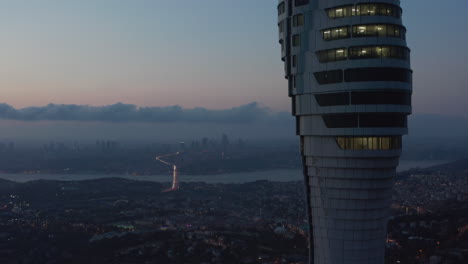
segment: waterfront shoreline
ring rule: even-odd
[[[275,169],[271,170],[250,171],[236,172],[228,172],[216,174],[199,174],[195,175],[187,174],[180,174],[180,182],[196,182],[219,183],[240,183],[251,182],[261,180],[277,181],[282,182],[295,181],[299,181],[303,180],[302,170],[298,169]],[[55,174],[51,173],[21,174],[23,173],[1,173],[0,178],[16,182],[26,182],[38,180],[78,181],[108,178],[120,178],[132,180],[143,181],[162,182],[160,183],[172,182],[171,174],[145,175],[114,174],[94,173]],[[425,168],[446,163],[448,161],[402,161],[397,172],[405,171],[412,168]]]

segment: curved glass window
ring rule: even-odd
[[[332,49],[328,50],[318,51],[317,56],[321,63],[325,63],[339,61],[348,59],[357,59],[392,58],[404,60],[409,60],[409,54],[410,52],[408,48],[399,46],[389,46],[368,46],[350,47],[349,50],[345,48]]]
[[[345,105],[349,105],[350,103],[350,93],[348,92],[338,92],[340,93],[335,93],[315,94],[314,96],[317,102],[320,106],[330,106]]]
[[[391,4],[383,3],[364,3],[360,4],[340,6],[332,8],[326,9],[327,14],[330,19],[335,19],[353,16],[388,16],[400,18],[402,14],[402,10],[399,6]]]
[[[411,93],[403,91],[358,91],[354,92],[351,92],[351,104],[354,105],[377,104],[381,104],[386,105],[390,104],[397,105],[411,105]]]
[[[355,10],[354,5],[349,5],[345,6],[341,6],[327,9],[326,10],[328,17],[333,19],[340,18],[348,17],[353,16],[353,10]]]
[[[364,113],[359,115],[359,127],[363,128],[378,127],[406,127],[406,123],[407,118],[406,114],[381,113]]]
[[[402,9],[398,6],[390,4],[382,3],[363,3],[359,4],[356,4],[353,13],[353,15],[360,16],[386,16],[401,17],[402,13]]]
[[[408,48],[399,46],[361,46],[357,47],[349,47],[349,59],[362,59],[383,58],[392,58],[404,60],[408,60],[410,52]]]
[[[390,68],[385,67],[381,68],[359,68],[349,69],[345,70],[344,76],[345,82],[354,82],[377,81],[392,81],[405,82],[410,83],[412,80],[412,71],[407,69],[399,68]]]
[[[402,136],[386,136],[384,137],[336,137],[336,140],[339,147],[344,150],[381,150],[402,149]]]
[[[321,106],[355,105],[411,105],[411,93],[406,91],[354,91],[352,92],[345,92],[329,93],[315,94],[314,96],[317,102]]]
[[[327,128],[354,128],[358,127],[358,114],[330,114],[328,115],[323,115],[322,117]]]
[[[405,27],[399,25],[387,24],[362,24],[358,25],[353,25],[352,28],[348,26],[332,28],[321,30],[322,38],[326,41],[336,40],[340,39],[366,37],[392,37],[404,39],[406,38],[406,31]]]
[[[346,48],[340,48],[338,49],[333,49],[321,51],[317,52],[317,55],[320,62],[323,63],[332,62],[337,61],[346,60],[348,56],[348,53]]]
[[[326,29],[321,31],[323,39],[327,41],[332,40],[343,39],[352,37],[351,36],[351,31],[349,26],[344,26],[346,27],[341,27]]]
[[[358,114],[356,113],[354,114],[331,114],[323,115],[322,117],[327,128],[381,128],[386,127],[405,128],[407,123],[407,115],[399,113],[362,113]]]
[[[406,35],[406,31],[405,27],[399,25],[387,24],[364,24],[360,25],[352,25],[353,38],[358,37],[393,37],[398,38],[405,39]]]
[[[392,81],[405,82],[410,83],[412,80],[412,71],[407,69],[399,68],[390,68],[385,67],[381,68],[362,68],[346,69],[344,72],[344,82],[354,82],[377,81]],[[319,84],[325,84],[338,83],[343,82],[343,70],[333,70],[329,71],[315,72],[314,75],[316,79]]]
[[[315,72],[314,75],[316,79],[319,84],[325,84],[338,83],[343,82],[343,71],[341,70],[333,70],[329,71]]]

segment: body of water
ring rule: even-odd
[[[237,173],[214,174],[210,175],[180,175],[179,178],[180,182],[196,182],[219,183],[237,183],[250,182],[258,180],[283,181],[295,181],[302,180],[302,170],[271,170],[269,171],[241,172]],[[72,174],[68,175],[64,174],[0,174],[0,178],[18,182],[24,182],[36,180],[49,180],[72,181],[91,180],[101,178],[119,178],[144,181],[167,182],[172,182],[172,174],[168,173],[167,175],[151,175],[137,176],[113,174]]]
[[[180,175],[180,182],[196,182],[219,183],[239,183],[250,182],[260,180],[264,180],[284,182],[289,181],[299,181],[303,179],[302,170],[296,169],[292,170],[275,170],[248,172],[231,173],[207,175]],[[102,178],[120,178],[145,181],[166,182],[171,182],[172,178],[172,174],[168,173],[167,175],[152,175],[138,176],[111,174],[72,174],[68,175],[64,174],[0,174],[0,178],[18,182],[25,182],[37,180],[50,180],[71,181],[90,180]],[[424,168],[446,163],[448,161],[409,161],[401,160],[397,171],[403,171],[412,168]]]

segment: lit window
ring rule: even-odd
[[[384,150],[401,149],[402,145],[402,140],[401,136],[395,136],[373,137],[351,137],[345,136],[347,137],[336,137],[336,141],[340,149],[347,150]]]
[[[390,24],[370,24],[366,25],[353,25],[352,32],[353,30],[353,38],[360,37],[393,37],[398,38],[405,39],[406,29],[402,26]]]
[[[361,4],[341,6],[330,8],[326,10],[327,14],[330,19],[335,19],[353,16],[390,16],[400,18],[402,12],[400,7],[396,5],[384,3],[367,3],[365,4]]]
[[[351,47],[348,49],[342,48],[326,50],[318,51],[317,56],[320,62],[323,63],[345,60],[349,58],[354,60],[359,59],[383,59],[388,58],[404,60],[409,60],[409,55],[410,51],[408,48],[400,46],[358,46],[356,47]]]
[[[350,27],[346,26],[348,27],[343,27],[327,29],[321,31],[323,39],[327,41],[331,40],[335,40],[340,39],[350,38],[351,34],[350,33]]]
[[[323,63],[338,61],[345,60],[347,59],[347,49],[341,48],[337,49],[333,49],[320,51],[317,52],[317,56],[320,62]]]
[[[409,60],[409,54],[410,52],[408,48],[399,46],[360,46],[356,47],[349,47],[349,59],[362,59],[381,58],[379,59],[386,58],[390,58],[404,60]]]

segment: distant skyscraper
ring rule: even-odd
[[[280,0],[278,7],[278,22],[282,59],[285,64],[285,76],[288,80],[289,95],[292,99],[292,113],[296,116],[297,132],[301,140],[311,236],[311,264],[383,264],[387,225],[392,194],[392,182],[401,153],[402,135],[407,134],[407,117],[411,112],[412,72],[410,68],[409,52],[405,38],[406,30],[402,25],[402,12],[399,1],[391,0],[358,1],[353,0]]]
[[[185,152],[185,142],[179,142],[179,152]]]

